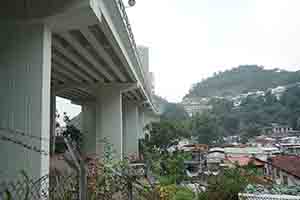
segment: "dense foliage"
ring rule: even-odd
[[[148,129],[150,133],[150,137],[147,138],[145,142],[147,147],[151,149],[157,148],[163,150],[165,150],[174,144],[178,143],[180,139],[189,137],[189,133],[185,121],[179,121],[161,120],[160,122],[152,123],[151,125],[147,125],[145,129]]]
[[[163,98],[156,95],[154,95],[155,103],[160,111],[161,113],[161,118],[165,120],[174,120],[178,121],[187,119],[188,118],[188,114],[184,109],[182,105],[174,103],[169,102]]]
[[[214,108],[199,115],[194,116],[190,119],[188,115],[180,105],[171,103],[160,97],[157,97],[157,101],[162,109],[162,119],[169,122],[167,124],[159,124],[171,131],[162,130],[166,135],[158,138],[157,143],[162,143],[165,141],[174,141],[174,137],[178,139],[178,134],[171,129],[179,124],[184,124],[186,135],[193,136],[199,143],[214,144],[222,142],[223,136],[236,135],[241,135],[245,141],[249,138],[260,134],[272,123],[276,123],[289,126],[295,129],[300,129],[300,88],[296,86],[290,87],[283,93],[280,99],[276,98],[271,92],[266,92],[265,96],[260,96],[250,95],[246,98],[242,100],[239,107],[234,107],[232,100],[216,98],[214,96],[238,95],[250,91],[264,90],[282,85],[292,84],[300,81],[300,71],[292,72],[275,69],[271,70],[267,70],[262,67],[254,65],[239,66],[239,67],[223,72],[217,73],[213,76],[195,85],[186,96],[193,97],[211,97],[210,105]]]
[[[161,117],[162,119],[175,120],[184,120],[188,119],[189,115],[188,114],[185,110],[180,104],[172,103],[168,103],[165,105],[165,109],[164,112],[163,112]]]
[[[200,193],[198,197],[198,200],[238,200],[238,193],[242,192],[246,187],[248,185],[248,181],[246,177],[242,176],[241,175],[241,171],[238,169],[231,169],[229,170],[225,170],[223,175],[220,175],[216,177],[212,177],[209,181],[209,185],[206,192]]]
[[[150,170],[159,183],[158,188],[159,195],[161,200],[175,200],[186,199],[184,200],[194,199],[194,193],[190,190],[184,187],[180,186],[183,180],[188,180],[187,175],[186,177],[184,161],[192,159],[190,153],[180,151],[176,149],[172,152],[169,151],[172,146],[178,143],[181,139],[190,137],[189,129],[188,125],[186,121],[172,120],[162,120],[159,122],[153,123],[147,127],[150,133],[150,137],[148,137],[143,141],[143,145],[142,152]]]
[[[216,116],[215,116],[210,113],[206,112],[199,115],[197,115],[192,118],[190,122],[190,129],[193,136],[197,139],[198,143],[207,144],[211,144],[215,142],[218,138],[218,126],[216,126]]]
[[[244,139],[262,134],[272,123],[278,123],[283,125],[287,125],[295,129],[300,129],[300,89],[297,85],[293,87],[289,88],[282,94],[281,99],[278,99],[269,92],[264,96],[249,96],[242,101],[240,107],[234,107],[231,101],[224,99],[212,99],[211,102],[213,109],[207,112],[195,116],[190,120],[192,135],[196,137],[199,142],[210,144],[214,142],[223,142],[219,140],[224,136],[235,135],[242,135]]]
[[[174,184],[178,184],[182,181],[187,178],[185,172],[185,170],[184,161],[190,159],[190,155],[188,153],[176,151],[172,153],[171,154],[167,153],[161,155],[160,160],[160,173],[161,177],[160,179],[160,183],[164,185]]]
[[[251,91],[261,90],[265,90],[268,88],[272,88],[276,87],[280,85],[286,85],[300,81],[300,71],[295,72],[291,72],[282,70],[275,69],[267,70],[260,66],[254,65],[245,65],[218,73],[215,73],[214,76],[208,78],[194,85],[186,96],[191,97],[200,97],[223,96],[233,96]]]
[[[172,185],[159,186],[160,200],[195,200],[195,194],[189,189],[185,187],[183,187],[176,185],[172,184]]]

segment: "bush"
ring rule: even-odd
[[[191,189],[181,187],[179,188],[178,188],[177,192],[176,192],[174,200],[194,200],[195,196],[193,192],[194,191],[189,190]]]
[[[174,176],[161,176],[160,175],[159,180],[160,185],[164,186],[169,185],[175,184],[174,183],[176,179]]]
[[[174,199],[177,188],[176,185],[167,185],[165,186],[159,186],[158,188],[160,199],[161,200],[170,200]]]
[[[199,194],[198,199],[199,200],[238,200],[238,193],[244,190],[248,183],[248,182],[247,178],[241,175],[241,171],[238,169],[232,169],[224,171],[224,174],[219,176],[212,181],[209,181],[209,187],[208,187],[206,192],[202,193]]]

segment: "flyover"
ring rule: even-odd
[[[22,145],[0,140],[0,158],[6,162],[1,162],[0,171],[6,172],[10,177],[14,177],[19,170],[24,170],[32,177],[40,177],[49,173],[50,141],[54,135],[55,125],[56,96],[66,98],[77,104],[82,106],[82,127],[84,135],[83,150],[84,154],[103,153],[103,145],[100,141],[105,138],[114,145],[119,158],[138,151],[138,139],[141,135],[148,116],[157,116],[158,113],[153,103],[152,94],[152,85],[147,60],[147,48],[137,48],[124,6],[121,0],[44,0],[5,0],[0,10],[1,24],[2,30],[0,34],[1,47],[0,54],[0,135],[15,141],[19,141]],[[29,150],[23,147],[28,144],[40,152]]]

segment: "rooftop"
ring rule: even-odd
[[[263,153],[263,149],[258,147],[250,147],[240,148],[230,147],[226,147],[228,148],[224,148],[225,153],[228,154],[261,154]]]
[[[300,178],[300,157],[298,156],[293,156],[281,155],[283,156],[278,156],[271,158],[271,165],[284,171],[299,178]]]
[[[230,162],[234,164],[236,163],[240,166],[246,166],[250,163],[252,162],[254,165],[260,167],[258,166],[263,166],[264,164],[264,162],[254,158],[247,156],[234,157],[228,156],[226,159]]]

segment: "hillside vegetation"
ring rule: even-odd
[[[159,96],[155,95],[154,97],[155,101],[155,103],[161,114],[161,119],[173,120],[177,121],[180,120],[184,120],[188,118],[188,114],[180,104],[168,102],[167,100]]]
[[[289,126],[300,131],[300,89],[299,84],[294,84],[300,81],[300,71],[292,72],[275,69],[271,70],[266,70],[258,66],[240,66],[237,68],[219,73],[196,84],[194,86],[187,95],[189,97],[209,97],[212,109],[189,118],[180,104],[170,103],[163,99],[159,99],[164,108],[161,118],[162,120],[161,126],[166,129],[173,127],[171,132],[176,133],[176,137],[182,137],[193,136],[197,139],[199,143],[211,144],[222,143],[223,136],[236,135],[240,135],[245,142],[249,138],[262,134],[266,128],[270,126],[272,123],[276,123]],[[265,91],[264,95],[250,95],[243,98],[238,106],[235,105],[233,98],[215,98],[215,96],[237,96],[242,93],[253,92],[260,90]],[[289,85],[279,96],[266,89]],[[175,141],[170,133],[169,141]],[[167,136],[166,131],[163,133]]]
[[[215,73],[213,76],[206,79],[193,85],[193,86],[185,97],[200,97],[223,96],[234,96],[251,91],[264,90],[282,85],[286,85],[294,83],[300,81],[300,71],[292,72],[283,70],[275,69],[267,70],[260,66],[254,65],[241,65],[239,67],[224,71],[225,72]]]

